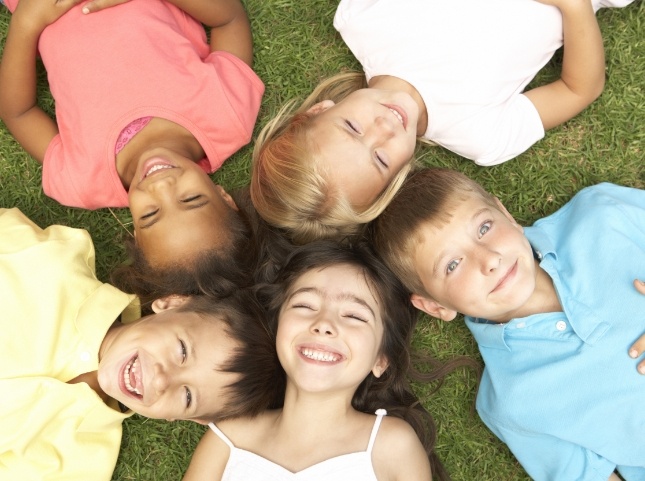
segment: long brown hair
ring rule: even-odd
[[[395,276],[376,256],[366,244],[344,245],[327,241],[319,241],[298,248],[289,256],[283,269],[279,271],[274,282],[257,288],[258,297],[268,306],[269,324],[272,334],[276,335],[280,310],[292,285],[307,271],[339,264],[347,264],[357,267],[364,275],[366,281],[377,297],[382,308],[381,316],[384,322],[384,333],[381,348],[389,363],[385,372],[378,379],[371,372],[358,387],[352,399],[352,406],[358,411],[373,414],[378,408],[386,408],[389,414],[404,419],[412,426],[422,443],[429,458],[434,478],[443,481],[451,479],[434,451],[436,429],[432,416],[422,405],[412,389],[407,375],[414,371],[410,359],[411,341],[418,316],[409,299],[409,293]],[[428,382],[439,382],[448,373],[461,366],[478,366],[475,362],[467,358],[459,358],[443,364],[428,356],[423,356],[423,364],[431,369],[424,374],[416,373],[414,378]]]

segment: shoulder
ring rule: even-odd
[[[372,455],[373,465],[379,479],[397,480],[402,479],[431,480],[429,460],[426,451],[413,428],[405,421],[400,418],[385,416],[381,424],[374,445]]]
[[[569,229],[574,225],[592,225],[598,222],[619,221],[618,217],[642,222],[642,217],[645,210],[645,190],[621,186],[609,183],[602,183],[593,186],[587,187],[578,192],[567,204],[553,214],[537,221],[536,226],[547,226],[551,224],[557,225],[563,223]]]

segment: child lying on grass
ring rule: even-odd
[[[30,480],[110,480],[120,447],[122,421],[135,412],[148,417],[172,420],[184,419],[204,423],[241,415],[253,415],[267,407],[272,397],[275,349],[270,337],[262,326],[256,304],[242,292],[217,302],[205,297],[186,298],[174,295],[153,302],[155,314],[130,322],[133,297],[97,280],[94,273],[94,248],[86,231],[56,225],[42,230],[16,209],[0,209],[0,290],[3,296],[3,313],[0,317],[0,390],[3,396],[0,424],[0,479]]]
[[[534,480],[618,480],[615,469],[628,481],[645,480],[645,418],[641,406],[645,393],[645,360],[635,370],[634,359],[642,356],[645,344],[643,284],[634,280],[645,274],[645,191],[604,183],[584,189],[556,213],[537,221],[532,227],[522,228],[495,197],[461,173],[445,169],[423,169],[408,179],[390,206],[375,222],[373,236],[378,251],[411,292],[413,305],[431,315],[449,322],[461,312],[474,336],[486,365],[477,397],[477,409],[483,421],[511,450]]]

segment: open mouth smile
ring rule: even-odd
[[[123,382],[123,386],[127,394],[138,399],[142,399],[143,395],[139,386],[141,386],[141,368],[138,355],[135,355],[124,367],[122,376]]]
[[[336,363],[342,360],[343,356],[340,354],[324,349],[309,347],[302,347],[298,349],[298,350],[302,357],[316,362],[325,363]]]

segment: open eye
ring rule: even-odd
[[[479,228],[478,233],[479,238],[483,237],[491,228],[492,227],[492,223],[491,221],[487,221],[482,224],[481,224]]]
[[[186,408],[189,409],[192,403],[192,394],[190,390],[186,386],[185,390],[186,404]]]
[[[459,260],[453,260],[449,262],[446,268],[446,273],[449,274],[453,272],[456,269],[460,262]]]
[[[182,363],[184,363],[186,361],[187,357],[187,348],[185,342],[182,340],[180,340],[180,346],[182,359]]]

